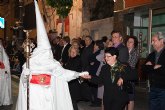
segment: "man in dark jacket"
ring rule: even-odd
[[[123,44],[123,39],[120,31],[117,31],[115,30],[111,32],[112,40],[113,43],[115,48],[117,48],[119,51],[119,58],[118,56],[119,61],[123,63],[127,63],[128,61],[129,55],[128,48],[124,45]]]
[[[165,77],[165,45],[164,47],[165,41],[165,33],[163,33],[159,32],[154,35],[153,35],[152,39],[152,43],[154,50],[152,53],[150,53],[148,57],[144,66],[143,67],[143,71],[144,73],[148,73],[150,84],[149,102],[149,110],[165,110]]]
[[[88,71],[89,72],[90,63],[89,60],[90,57],[93,53],[93,45],[91,36],[86,36],[85,39],[85,46],[81,54],[81,59],[82,67],[82,71]],[[89,86],[89,82],[87,81],[83,81],[83,83],[81,85],[81,90],[82,100],[88,100],[92,101],[91,91]]]
[[[61,52],[63,48],[60,44],[60,41],[61,39],[58,35],[53,41],[53,48],[52,49],[54,58],[58,61],[61,59]]]
[[[64,68],[65,66],[65,65],[67,62],[69,58],[68,51],[71,46],[70,41],[70,40],[69,36],[66,36],[62,38],[63,46],[64,44],[61,54],[61,63],[63,66]]]
[[[85,46],[82,52],[81,57],[82,67],[82,71],[89,71],[89,66],[90,62],[89,64],[89,58],[93,53],[93,49],[94,45],[93,45],[91,36],[86,36],[85,39]]]

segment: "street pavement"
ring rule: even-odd
[[[135,109],[133,110],[148,110],[148,104],[147,100],[148,98],[147,91],[145,87],[145,84],[139,84],[137,85],[136,86],[136,90],[135,105]],[[13,75],[12,76],[12,89],[13,101],[13,105],[7,106],[0,106],[0,110],[15,110],[16,100],[17,100],[18,92],[19,78],[17,76]],[[101,110],[101,107],[92,107],[88,106],[90,105],[90,102],[88,102],[80,101],[78,104],[79,110]]]

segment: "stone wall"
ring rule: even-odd
[[[102,36],[106,36],[110,37],[110,34],[113,29],[113,24],[114,18],[112,17],[104,19],[103,19],[89,22],[85,23],[82,24],[82,34],[81,32],[82,37],[86,36],[87,35],[91,35],[94,40],[100,39]]]
[[[82,0],[74,0],[72,8],[69,14],[69,35],[71,38],[72,40],[72,38],[81,37],[81,33],[82,21]]]
[[[96,20],[108,18],[113,16],[114,6],[114,1],[112,0],[83,0],[83,22],[95,21]]]

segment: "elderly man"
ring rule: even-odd
[[[153,35],[152,40],[152,44],[154,51],[151,53],[149,55],[144,66],[143,67],[143,71],[148,74],[151,86],[150,84],[150,86],[149,101],[149,109],[152,110],[165,110],[165,80],[164,82],[165,76],[165,43],[165,33],[159,32],[157,32],[157,33]]]

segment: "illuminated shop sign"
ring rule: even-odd
[[[5,22],[4,18],[0,17],[0,28],[5,28]]]

